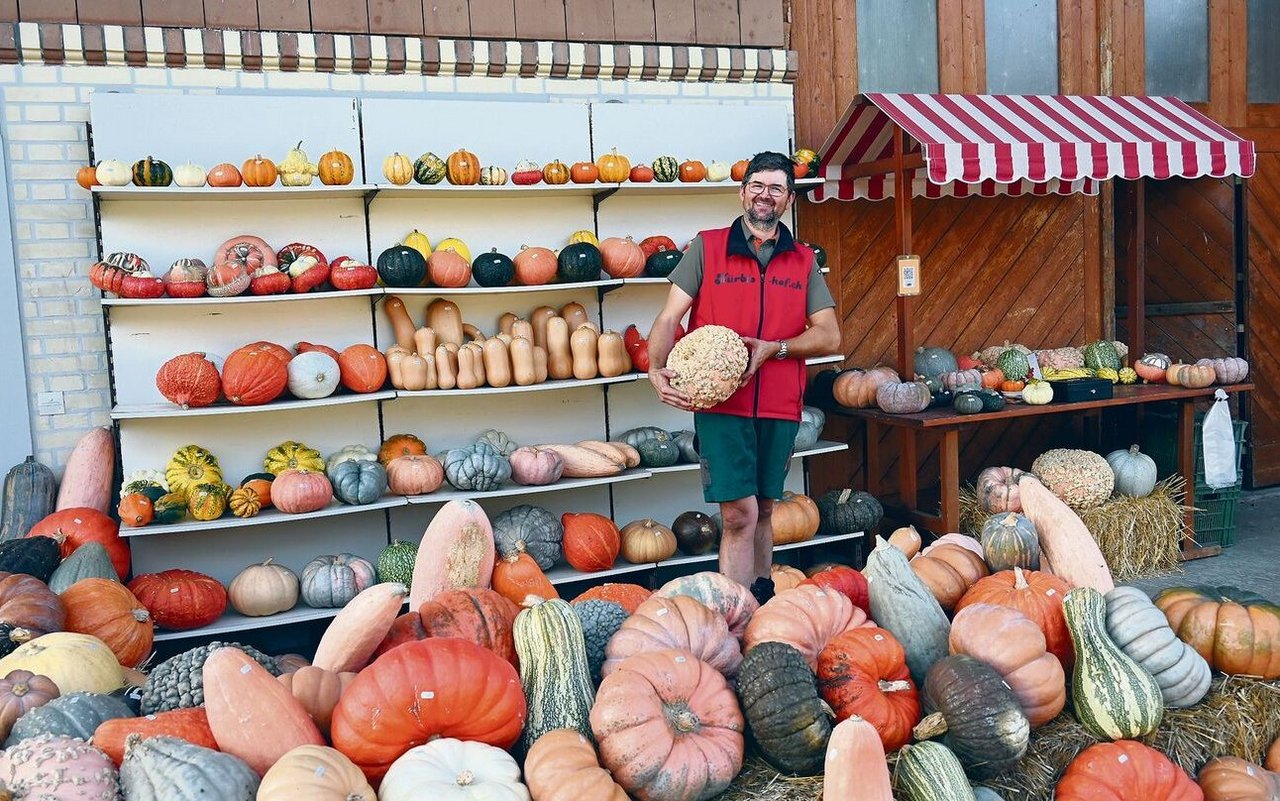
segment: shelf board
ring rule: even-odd
[[[384,288],[377,287],[372,289],[272,295],[243,295],[231,297],[218,297],[204,296],[196,298],[174,298],[166,297],[150,299],[142,299],[107,297],[101,298],[101,305],[108,307],[127,307],[229,305],[252,303],[263,303],[299,301],[333,300],[380,295],[384,295]]]
[[[385,496],[372,503],[361,505],[349,505],[334,501],[322,509],[315,512],[303,514],[288,514],[273,508],[267,509],[252,517],[246,518],[227,516],[211,521],[188,521],[172,524],[162,524],[154,523],[144,527],[120,527],[120,537],[126,538],[198,532],[210,532],[228,529],[295,521],[307,521],[321,518],[353,514],[407,505],[407,500],[402,496]]]
[[[830,535],[817,535],[812,539],[802,542],[774,546],[774,551],[779,551],[794,550],[839,542],[860,539],[866,536],[864,532],[855,532],[851,533]]]
[[[517,293],[533,293],[553,291],[568,291],[584,289],[608,289],[622,286],[625,279],[602,279],[594,281],[557,283],[527,286],[513,286],[493,287],[469,286],[457,288],[429,287],[396,288],[390,287],[383,288],[385,294],[400,296],[438,295],[442,296],[453,295],[483,295]]]
[[[611,184],[581,184],[569,183],[557,185],[542,183],[527,185],[508,184],[495,186],[481,185],[454,185],[443,182],[432,185],[409,184],[405,185],[379,184],[372,187],[379,197],[403,198],[410,197],[434,197],[438,198],[454,196],[484,197],[553,195],[566,196],[591,196],[616,186]]]
[[[311,186],[299,187],[272,186],[268,187],[180,187],[176,186],[160,187],[146,187],[128,186],[118,187],[96,186],[92,189],[93,196],[105,201],[146,201],[157,202],[221,200],[225,199],[278,201],[302,198],[352,198],[363,197],[374,188],[366,185],[326,186],[316,180]]]
[[[175,417],[186,417],[283,411],[294,411],[304,409],[388,400],[396,397],[396,390],[385,390],[371,393],[352,393],[336,394],[322,399],[280,401],[262,405],[243,406],[221,403],[206,407],[183,409],[169,403],[118,405],[112,409],[111,416],[113,420],[135,419],[159,419]]]
[[[630,564],[619,558],[619,562],[613,567],[606,570],[589,572],[579,571],[567,565],[556,565],[545,574],[553,585],[570,583],[648,571],[655,568],[655,563]]]
[[[405,399],[445,397],[452,398],[456,397],[516,393],[569,389],[581,387],[634,382],[647,376],[639,373],[628,373],[621,376],[583,380],[572,379],[558,380],[550,380],[537,384],[525,386],[511,386],[499,388],[485,386],[472,389],[434,390],[411,391],[405,390],[396,391],[397,398]]]
[[[407,496],[407,502],[412,505],[443,503],[452,500],[476,500],[563,491],[594,486],[600,486],[647,478],[651,475],[648,470],[637,468],[613,476],[594,478],[579,478],[563,479],[552,484],[527,486],[511,483],[504,485],[501,489],[490,492],[479,492],[450,489],[446,491],[438,491],[427,495]]]
[[[848,444],[832,441],[826,441],[820,440],[814,447],[807,450],[793,453],[792,458],[802,458],[827,453],[848,450]],[[666,467],[648,468],[649,472],[653,474],[661,474],[700,470],[700,464],[694,463],[682,463]]]
[[[845,357],[840,354],[834,354],[822,356],[810,357],[805,360],[806,366],[811,366],[831,364],[838,364],[844,361]]]

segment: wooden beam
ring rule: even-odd
[[[896,155],[882,159],[855,164],[846,165],[842,166],[842,178],[848,179],[886,174],[894,171],[898,163]],[[925,165],[921,152],[908,153],[902,160],[907,169],[921,168]]]
[[[1236,301],[1206,301],[1204,302],[1190,302],[1159,304],[1146,304],[1144,311],[1145,317],[1187,316],[1192,315],[1229,314],[1236,314]],[[1129,306],[1117,306],[1114,311],[1117,318],[1124,319],[1129,316]]]
[[[1145,354],[1145,178],[1132,182],[1125,182],[1125,218],[1127,229],[1126,275],[1128,307],[1131,313],[1128,328],[1128,344],[1133,354]]]
[[[912,219],[911,215],[912,189],[905,164],[905,135],[900,127],[895,124],[893,132],[894,151],[897,162],[895,169],[895,221],[901,255],[912,255]],[[914,349],[914,340],[912,310],[912,298],[898,295],[896,299],[897,335],[897,366],[899,374],[904,378],[913,374],[912,368]],[[896,283],[896,269],[892,273]]]

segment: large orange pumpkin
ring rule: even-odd
[[[592,600],[598,600],[618,603],[630,616],[647,599],[652,595],[652,591],[640,585],[625,583],[606,583],[592,587],[576,596],[570,603],[575,605]]]
[[[608,237],[600,243],[599,247],[605,272],[613,278],[628,278],[637,277],[643,274],[644,270],[645,257],[639,245],[633,241],[631,237]]]
[[[544,599],[559,598],[558,591],[531,556],[523,552],[516,552],[509,556],[498,559],[494,564],[491,582],[492,589],[513,603],[522,603],[528,595],[535,595]]]
[[[1207,591],[1184,587],[1174,587],[1162,591],[1154,600],[1155,604],[1165,615],[1175,633],[1205,658],[1214,669],[1227,674],[1256,676],[1269,681],[1280,677],[1280,607],[1257,595],[1231,587],[1220,587]]]
[[[910,741],[912,728],[919,722],[921,712],[918,690],[912,681],[905,660],[905,652],[898,640],[888,630],[872,627],[854,629],[837,635],[822,649],[817,662],[817,674],[822,698],[834,709],[838,721],[857,715],[869,722],[879,734],[886,752],[895,750]]]
[[[221,382],[217,367],[202,353],[194,352],[173,357],[164,363],[156,374],[155,383],[157,388],[165,398],[184,408],[209,406],[215,402],[221,393]]]
[[[342,694],[334,710],[331,727],[333,745],[358,765],[371,780],[381,779],[392,762],[413,747],[439,737],[478,741],[505,749],[515,744],[523,728],[528,709],[518,673],[510,663],[480,646],[459,639],[433,638],[403,644],[388,652],[358,674]]]
[[[1100,799],[1119,801],[1202,801],[1204,795],[1194,781],[1164,754],[1137,741],[1123,740],[1113,743],[1098,743],[1083,750],[1072,760],[1053,792],[1055,801],[1096,801]]]
[[[85,507],[72,507],[56,511],[37,522],[27,533],[26,537],[47,536],[59,542],[61,555],[64,560],[81,545],[91,541],[100,543],[105,547],[120,580],[125,581],[130,572],[131,556],[129,542],[119,537],[119,524],[99,510]]]
[[[479,183],[481,166],[479,159],[475,154],[460,148],[448,156],[446,164],[446,178],[450,184],[459,185],[475,185]]]
[[[513,638],[514,619],[520,610],[513,602],[493,590],[480,588],[464,588],[444,591],[422,605],[417,612],[426,636],[463,639],[486,648],[512,664],[519,666]]]
[[[225,361],[222,373],[223,391],[229,401],[238,405],[259,405],[270,403],[283,393],[288,383],[288,369],[271,350],[253,345],[247,345],[232,352]]]
[[[773,641],[783,642],[797,649],[811,668],[815,667],[820,652],[837,634],[855,628],[873,625],[861,609],[853,605],[848,597],[836,590],[812,585],[802,585],[779,593],[755,611],[746,627],[744,645],[747,651],[760,642]]]
[[[616,524],[609,518],[593,513],[566,513],[560,518],[564,529],[563,542],[564,556],[571,566],[582,572],[594,572],[611,568],[616,560],[621,546],[620,533]]]
[[[522,245],[520,250],[514,258],[515,275],[516,283],[525,286],[544,285],[549,283],[556,277],[558,265],[556,255],[550,250],[544,247]]]
[[[154,625],[149,612],[127,587],[115,581],[99,578],[85,578],[71,585],[60,596],[66,609],[66,630],[96,636],[109,647],[124,667],[136,667],[146,660],[151,651],[154,634]]]
[[[939,602],[944,611],[950,613],[970,586],[990,573],[984,559],[971,550],[955,545],[946,544],[918,555],[910,561],[911,568]]]
[[[343,386],[355,393],[369,393],[381,390],[387,378],[387,365],[385,356],[375,348],[366,344],[353,344],[342,351],[337,358],[340,370],[340,380]]]
[[[1057,657],[1065,670],[1069,671],[1074,662],[1074,650],[1063,615],[1063,599],[1071,587],[1062,579],[1046,572],[1026,570],[1016,567],[1011,571],[1002,571],[980,580],[969,589],[955,606],[956,613],[973,604],[986,603],[1010,607],[1017,610],[1037,625],[1045,636],[1047,651]]]
[[[203,627],[218,619],[225,610],[228,598],[225,587],[211,576],[184,569],[171,569],[165,571],[137,576],[129,583],[128,588],[149,611],[156,625],[171,630],[186,630]]]

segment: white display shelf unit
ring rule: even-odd
[[[111,297],[104,296],[101,300],[102,306],[113,307],[207,306],[211,306],[286,302],[339,300],[356,297],[379,296],[386,294],[382,287],[357,290],[280,294],[276,295],[242,295],[230,297],[219,297],[205,296],[194,298],[178,298],[166,297],[150,299]]]
[[[297,411],[306,409],[376,402],[394,399],[398,393],[394,390],[382,390],[370,393],[353,393],[343,392],[317,399],[293,399],[257,405],[238,405],[220,402],[209,406],[201,407],[183,408],[171,403],[117,405],[110,411],[114,420],[213,416],[224,415]]]
[[[645,374],[635,373],[626,373],[619,376],[588,379],[573,379],[551,380],[524,386],[512,385],[504,387],[479,387],[471,389],[429,390],[395,390],[396,397],[403,399],[449,397],[458,397],[550,391],[573,389],[592,386],[629,383],[645,378]]]
[[[341,608],[316,608],[308,606],[299,601],[299,605],[287,611],[265,616],[247,616],[235,611],[228,605],[227,611],[217,620],[205,627],[181,631],[158,630],[154,636],[154,641],[164,641],[211,637],[229,633],[333,618],[340,612]]]
[[[210,521],[187,521],[171,524],[152,523],[146,526],[137,528],[121,527],[120,537],[133,538],[151,536],[214,532],[253,526],[271,525],[275,523],[314,520],[338,516],[357,514],[407,505],[406,497],[387,495],[372,503],[359,505],[348,505],[335,500],[322,509],[304,514],[288,514],[273,508],[266,509],[251,517],[245,518],[226,516]]]
[[[116,186],[93,186],[92,195],[101,201],[160,202],[201,201],[217,200],[226,201],[293,201],[304,198],[336,199],[341,198],[358,198],[367,196],[376,187],[360,184],[325,186],[316,178],[310,186],[289,187],[278,184],[265,187],[240,186],[236,187],[181,187],[174,185],[164,187]]]
[[[849,448],[848,444],[831,441],[819,441],[814,447],[793,453],[791,459],[807,458],[823,454],[843,451]],[[654,475],[694,471],[700,470],[700,464],[687,462],[664,467],[647,468],[649,472]]]
[[[455,489],[439,490],[430,494],[407,496],[408,503],[412,505],[437,504],[455,500],[470,500],[474,501],[576,490],[591,487],[602,487],[649,478],[651,474],[649,470],[635,467],[612,476],[589,478],[570,478],[544,485],[522,485],[508,482],[498,489],[488,492]]]
[[[596,281],[556,283],[525,286],[521,285],[494,287],[472,286],[450,288],[446,287],[421,287],[399,288],[383,287],[381,294],[401,296],[441,296],[527,294],[551,292],[562,292],[585,289],[595,289],[604,291],[621,286],[629,279],[617,279],[603,278]]]

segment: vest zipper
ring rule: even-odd
[[[756,340],[760,339],[763,332],[763,327],[765,308],[765,283],[767,276],[768,264],[760,268],[759,316],[757,329]],[[753,417],[758,417],[761,385],[761,376],[762,364],[753,377],[755,385],[753,404]]]

